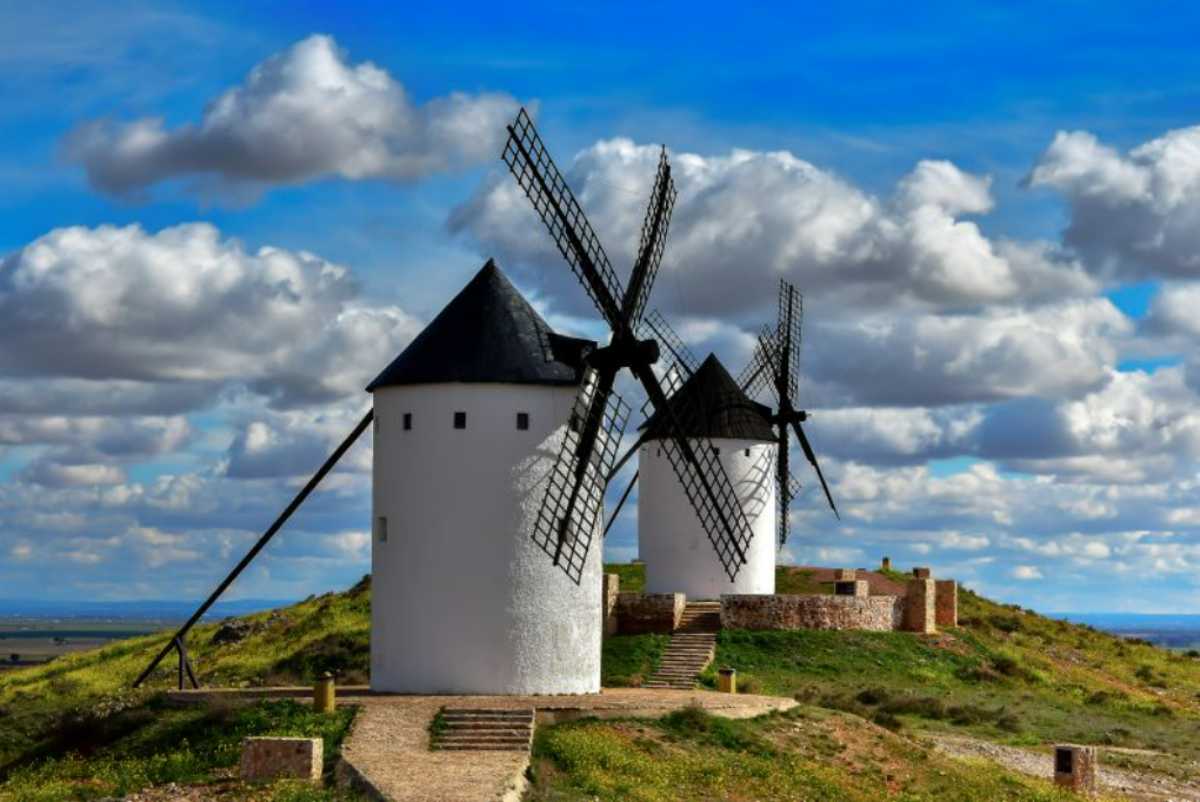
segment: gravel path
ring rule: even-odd
[[[732,718],[750,717],[795,706],[793,700],[753,695],[729,695],[710,692],[649,689],[607,689],[600,694],[573,696],[401,696],[375,695],[341,698],[342,703],[363,705],[341,757],[384,797],[397,802],[485,802],[520,799],[530,755],[517,752],[430,751],[428,725],[440,707],[513,708],[536,708],[539,725],[585,716],[612,717],[656,717],[694,703],[714,714]]]
[[[984,758],[1021,773],[1053,780],[1053,762],[1050,748],[1028,749],[1001,745],[978,739],[959,736],[929,735],[938,750],[956,757]],[[1100,757],[1098,780],[1104,791],[1123,795],[1130,799],[1160,802],[1166,800],[1184,802],[1200,800],[1200,779],[1184,782],[1159,775],[1107,768],[1103,766],[1104,747],[1099,747]]]

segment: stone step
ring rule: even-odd
[[[511,730],[509,731],[467,732],[455,733],[442,733],[438,738],[439,742],[445,743],[476,740],[496,741],[529,740],[532,735],[532,731],[521,731]]]
[[[520,715],[532,717],[534,712],[531,708],[468,708],[446,707],[440,711],[445,715],[467,714],[468,715]]]
[[[440,750],[447,751],[500,751],[523,752],[528,751],[529,745],[524,743],[512,744],[498,744],[481,743],[479,744],[460,744],[446,745],[439,747]]]
[[[529,725],[513,724],[497,722],[488,722],[490,723],[467,725],[456,725],[449,722],[444,732],[457,734],[465,732],[477,732],[481,733],[494,732],[531,732],[533,728]]]

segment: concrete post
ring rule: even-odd
[[[606,572],[603,576],[603,585],[602,596],[603,604],[602,615],[603,625],[602,630],[605,637],[617,634],[619,622],[616,611],[620,580],[619,574]]]
[[[928,634],[936,632],[935,586],[933,579],[915,578],[908,581],[905,602],[904,630]]]
[[[1055,784],[1081,794],[1093,794],[1096,789],[1096,779],[1097,761],[1094,747],[1067,744],[1055,746],[1054,755],[1054,774]]]
[[[935,580],[936,611],[935,618],[937,627],[954,627],[958,626],[957,609],[958,594],[956,580]]]

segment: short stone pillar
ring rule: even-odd
[[[935,585],[934,580],[926,578],[915,578],[908,581],[904,603],[904,629],[908,631],[929,634],[936,632]]]
[[[723,693],[736,694],[736,670],[729,667],[718,669],[718,690]]]
[[[851,580],[849,581],[839,581],[835,582],[835,595],[844,596],[865,597],[869,596],[869,583],[864,580]]]
[[[930,579],[932,576],[930,567],[914,567],[912,570],[913,577],[917,579]]]
[[[619,621],[616,612],[617,600],[620,583],[620,575],[615,573],[604,573],[603,578],[602,601],[603,605],[602,612],[602,631],[605,636],[615,635],[618,630]]]
[[[335,708],[335,683],[333,674],[327,671],[323,673],[314,685],[313,694],[313,706],[316,713],[333,713]]]
[[[321,738],[283,737],[251,737],[243,740],[240,768],[242,779],[246,781],[264,781],[278,779],[298,779],[314,782],[320,782],[323,765],[323,742]]]
[[[1084,794],[1093,794],[1096,789],[1096,779],[1097,763],[1095,747],[1066,744],[1056,746],[1054,752],[1054,778],[1056,785]]]
[[[881,571],[890,571],[892,567],[891,565],[891,561],[889,556],[883,556],[881,563]]]
[[[957,609],[958,594],[957,589],[957,584],[955,580],[935,580],[935,618],[937,627],[954,627],[958,626]]]

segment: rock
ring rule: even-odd
[[[239,619],[227,619],[219,627],[210,640],[210,645],[216,645],[240,642],[253,633],[256,629],[251,622]]]

